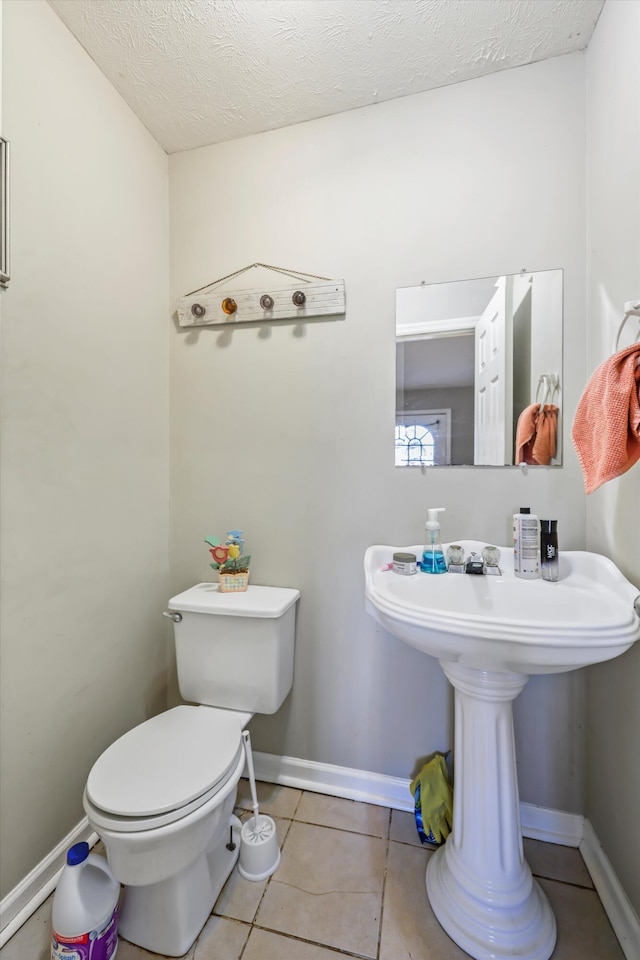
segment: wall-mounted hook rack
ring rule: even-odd
[[[345,286],[343,280],[335,280],[255,262],[249,266],[198,289],[177,300],[179,326],[187,327],[285,320],[301,320],[313,317],[345,315]],[[239,289],[234,283],[235,278],[253,268],[264,268],[279,274],[280,286],[275,288],[272,280],[268,292],[263,288]],[[295,279],[295,284],[283,283],[284,278]]]

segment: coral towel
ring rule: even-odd
[[[548,465],[556,452],[558,413],[560,408],[551,404],[547,404],[542,407],[537,402],[525,408],[519,416],[516,432],[516,464]]]
[[[630,469],[640,458],[640,343],[636,343],[613,355],[598,367],[588,382],[578,405],[572,430],[572,437],[584,475],[586,493],[590,494],[606,482],[620,476]]]

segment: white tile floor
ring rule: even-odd
[[[337,960],[344,956],[376,960],[469,960],[441,929],[429,906],[423,881],[430,851],[420,846],[412,814],[263,783],[257,785],[261,811],[276,820],[283,862],[270,880],[254,883],[243,880],[235,869],[222,892],[209,921],[187,956],[188,960]],[[558,923],[558,941],[552,960],[625,960],[578,850],[525,839],[525,856],[550,900]],[[0,952],[0,960],[49,960],[51,896]],[[121,940],[117,960],[153,960],[157,956]],[[238,799],[239,814],[246,818],[251,805],[247,781],[241,781]]]

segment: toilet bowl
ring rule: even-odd
[[[239,780],[246,765],[242,733],[258,705],[262,712],[276,712],[292,684],[295,605],[299,592],[283,588],[249,587],[252,597],[219,594],[216,584],[199,584],[170,601],[170,610],[175,611],[176,652],[181,693],[201,705],[181,705],[150,719],[124,734],[102,754],[91,769],[82,800],[90,824],[104,842],[111,870],[125,887],[119,915],[119,932],[126,940],[165,956],[182,956],[196,940],[239,856],[241,823],[233,814]],[[249,674],[240,655],[247,646],[257,661]]]
[[[241,732],[252,715],[202,706],[179,706],[134,728],[108,748],[91,770],[82,800],[89,821],[104,842],[112,871],[125,887],[118,927],[124,938],[170,956],[180,956],[186,952],[204,923],[239,855],[239,821],[233,815],[238,780],[242,774],[245,761]],[[235,846],[230,851],[226,848],[231,838]]]
[[[219,818],[219,808],[229,794],[234,792],[245,764],[241,732],[252,715],[199,706],[179,706],[155,717],[130,731],[109,747],[92,768],[85,788],[83,803],[90,822],[104,840],[108,838],[110,864],[121,883],[135,885],[157,882],[183,868],[197,852],[204,849]]]

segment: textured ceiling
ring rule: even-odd
[[[406,95],[586,48],[604,0],[49,0],[50,4],[160,144],[170,153],[236,138]]]

